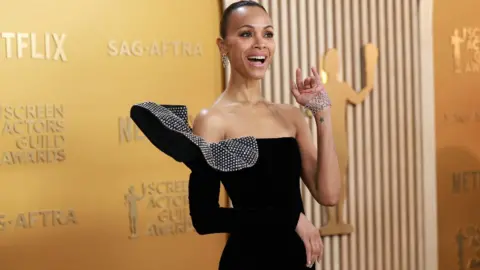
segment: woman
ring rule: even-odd
[[[292,92],[298,103],[311,110],[316,119],[318,150],[314,146],[302,112],[294,106],[268,103],[261,96],[260,82],[272,60],[275,51],[274,32],[270,17],[261,5],[252,1],[240,1],[232,4],[224,12],[220,27],[221,37],[217,41],[224,65],[231,64],[231,76],[227,88],[211,108],[202,111],[196,116],[192,130],[188,124],[186,107],[182,105],[158,105],[150,101],[132,106],[131,117],[150,141],[159,149],[176,160],[185,163],[191,170],[189,189],[190,213],[194,227],[199,234],[226,233],[230,234],[219,264],[219,270],[273,269],[279,267],[292,270],[311,268],[322,257],[323,247],[318,230],[305,216],[301,197],[299,181],[300,175],[313,196],[320,204],[331,206],[337,203],[339,195],[339,169],[333,141],[329,108],[330,103],[316,70],[312,68],[313,76],[302,80],[301,70],[296,70],[296,83],[292,83]],[[220,182],[224,186],[233,203],[233,208],[223,208],[218,205]]]

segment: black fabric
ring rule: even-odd
[[[185,163],[191,171],[189,182],[189,198],[190,214],[194,228],[200,234],[229,233],[229,237],[219,263],[219,270],[287,269],[291,270],[310,269],[306,267],[306,252],[302,241],[295,231],[299,216],[304,210],[300,190],[301,156],[297,140],[292,137],[255,139],[255,148],[232,148],[237,150],[254,149],[258,152],[258,158],[253,166],[233,171],[222,171],[210,166],[198,146],[181,133],[164,126],[151,111],[140,106],[132,106],[131,117],[154,146],[177,161]],[[225,186],[228,195],[233,203],[233,208],[219,207],[220,184]],[[158,105],[163,107],[171,106],[172,114],[167,119],[174,118],[178,123],[179,117],[183,120],[186,108],[181,105]],[[235,145],[235,139],[229,139],[229,144]],[[174,113],[182,112],[180,116]],[[225,151],[230,151],[225,147]]]
[[[306,252],[303,243],[295,231],[300,213],[304,212],[300,189],[301,162],[299,148],[295,138],[275,138],[257,139],[260,153],[258,162],[251,168],[233,172],[221,172],[213,169],[200,159],[195,161],[190,164],[192,171],[190,175],[189,192],[190,212],[193,224],[199,234],[231,233],[219,263],[219,270],[262,269],[288,269],[292,270],[307,269],[306,264]],[[234,208],[224,208],[219,206],[219,195],[221,182],[225,187],[227,192],[233,203]]]
[[[131,107],[130,113],[130,117],[139,128],[145,136],[155,147],[174,159],[179,162],[185,162],[197,158],[201,153],[198,147],[182,134],[171,129],[163,125],[155,115],[149,110],[141,106],[135,105]],[[184,109],[186,112],[186,106],[182,105],[162,105],[160,105],[172,111],[175,111],[175,109]],[[179,115],[176,115],[172,112],[172,117],[177,117],[188,124],[188,120]]]

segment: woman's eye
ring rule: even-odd
[[[243,37],[252,37],[254,33],[246,31],[248,32],[244,32],[240,33],[240,36]],[[264,35],[265,38],[273,38],[274,35],[273,32],[266,32]]]
[[[267,32],[266,34],[265,32],[265,37],[269,38],[273,38],[274,34],[271,32]]]
[[[242,37],[250,37],[251,35],[251,33],[249,32],[243,32],[239,35]]]

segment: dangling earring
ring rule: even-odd
[[[227,68],[228,62],[228,58],[225,54],[223,55],[222,56],[222,63],[224,68]]]

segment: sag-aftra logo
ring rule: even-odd
[[[66,33],[52,33],[48,32],[44,33],[37,33],[33,32],[29,33],[25,32],[0,32],[0,61],[26,59],[34,59],[52,61],[59,61],[64,62],[69,61],[64,47],[67,37]]]

